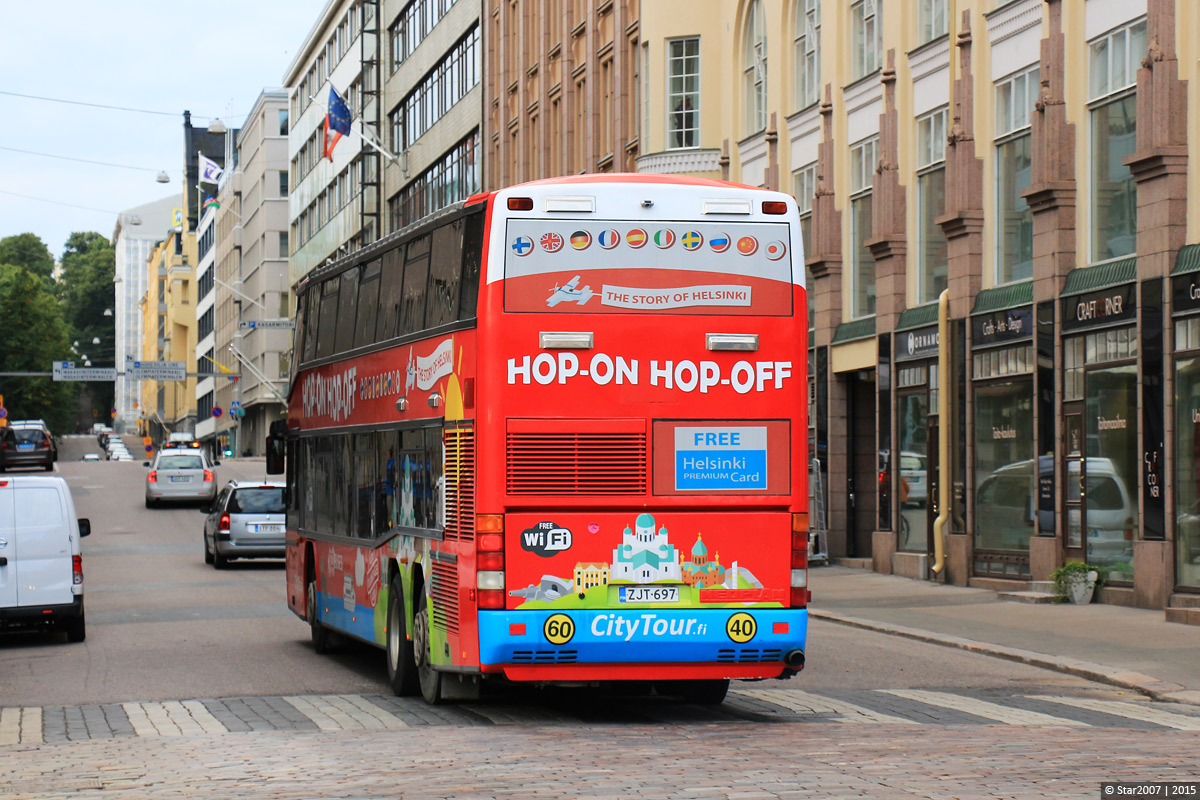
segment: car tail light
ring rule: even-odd
[[[792,513],[791,552],[791,572],[789,604],[792,607],[806,607],[811,596],[807,586],[808,567],[809,521],[807,512]]]
[[[206,469],[204,471],[204,482],[211,482],[214,480],[213,471]]]
[[[73,571],[73,583],[80,586],[83,582],[82,557],[79,554],[72,557]]]
[[[231,518],[229,513],[223,513],[219,520],[219,531],[229,531]]]
[[[157,483],[157,470],[152,470],[148,475],[147,479],[149,483]]]
[[[49,440],[43,437],[39,445],[39,449],[50,449],[51,445]]]
[[[477,554],[477,594],[479,609],[505,609],[504,539],[503,532],[503,517],[499,515],[479,515],[476,522],[477,534],[476,546]]]

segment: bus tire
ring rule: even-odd
[[[398,574],[392,578],[389,588],[387,615],[386,651],[389,683],[396,696],[415,696],[420,690],[420,686],[412,642],[408,641],[405,620],[405,605],[401,578]]]
[[[430,623],[426,597],[421,593],[414,619],[413,648],[421,693],[425,701],[432,706],[443,703],[442,690],[442,674],[433,667],[431,656],[432,648]]]
[[[671,682],[661,687],[662,693],[674,694],[680,696],[685,702],[702,705],[718,705],[724,702],[731,682],[727,679],[716,679],[714,680],[684,680]]]
[[[330,652],[333,648],[333,640],[332,635],[318,619],[317,589],[315,575],[308,581],[306,612],[310,625],[312,642],[315,650],[318,654],[324,654]]]

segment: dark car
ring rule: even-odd
[[[0,472],[11,468],[30,467],[41,467],[47,471],[52,471],[57,456],[57,452],[53,438],[48,429],[43,426],[14,423],[4,429],[0,441]]]

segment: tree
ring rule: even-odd
[[[47,281],[51,279],[54,267],[54,261],[50,251],[43,241],[35,234],[29,232],[0,239],[0,264],[24,267]]]
[[[79,353],[88,353],[93,366],[116,366],[119,370],[115,345],[115,249],[106,238],[95,232],[75,232],[68,237],[61,259],[62,267],[58,290],[71,341],[80,341]],[[114,386],[110,384],[90,384],[88,388],[94,407],[101,419],[107,420],[114,401]],[[100,344],[92,343],[98,337]]]
[[[54,360],[68,360],[70,353],[67,327],[64,322],[61,308],[40,275],[22,266],[0,265],[0,371],[49,371]],[[49,377],[6,377],[0,386],[11,419],[44,419],[55,432],[73,428],[75,384],[56,382]]]

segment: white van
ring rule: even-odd
[[[90,520],[77,518],[70,489],[63,478],[56,476],[0,476],[0,628],[42,626],[65,631],[69,642],[79,642],[85,639],[81,537],[90,534]]]

